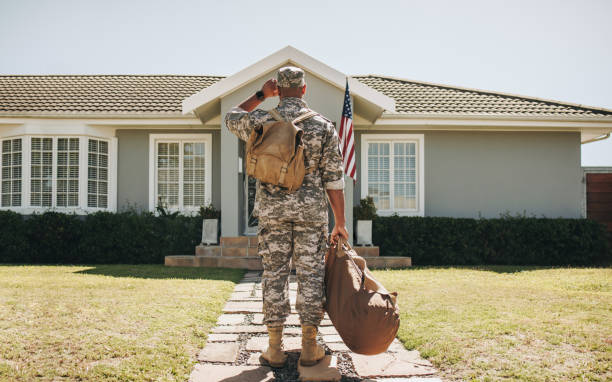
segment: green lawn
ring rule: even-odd
[[[0,381],[61,380],[120,381],[185,381],[191,371],[198,351],[204,343],[234,285],[244,273],[236,270],[189,268],[167,268],[160,265],[146,266],[113,265],[109,266],[0,266]],[[444,268],[438,267],[393,271],[375,271],[376,276],[389,290],[398,291],[402,320],[399,337],[408,348],[416,348],[439,368],[445,380],[603,381],[612,379],[612,269],[499,267],[467,268]]]
[[[214,324],[234,286],[244,273],[240,270],[192,268],[167,268],[161,265],[142,266],[113,265],[109,266],[0,266],[0,380],[16,381],[45,380],[138,381],[185,381],[193,368],[197,351],[205,344],[206,336]]]
[[[395,271],[376,271],[375,275],[389,290],[398,292],[402,320],[399,337],[407,348],[416,348],[440,370],[444,380],[466,380],[489,381],[512,380],[535,381],[612,381],[612,269],[499,267],[465,268],[445,268],[437,267]]]

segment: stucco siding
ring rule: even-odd
[[[424,134],[425,216],[476,217],[495,218],[506,212],[551,217],[581,218],[582,174],[580,164],[580,132],[533,132],[419,131],[409,130],[410,134]],[[354,204],[358,204],[361,195],[360,177],[354,191]],[[356,153],[360,153],[361,137],[366,131],[356,131]],[[378,131],[371,131],[377,134],[390,134],[405,133],[400,131]],[[361,157],[357,155],[358,169],[361,169]]]
[[[137,129],[132,130],[117,130],[116,135],[118,139],[118,168],[117,201],[118,211],[131,207],[141,210],[148,210],[149,200],[149,134],[179,134],[184,133],[189,134],[206,133],[212,135],[212,184],[211,191],[213,204],[218,210],[221,206],[220,157],[220,130],[183,130],[173,129],[169,130],[163,129]]]

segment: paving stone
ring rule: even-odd
[[[320,327],[327,326],[333,326],[333,322],[332,324],[331,320],[327,319],[323,319],[320,324]]]
[[[256,353],[252,353],[247,361],[247,365],[262,365],[262,363],[260,361],[260,357],[262,353],[263,352],[254,352]]]
[[[223,313],[262,313],[262,302],[258,301],[246,302],[242,302],[228,301],[223,309]]]
[[[261,313],[256,313],[253,315],[252,324],[260,325],[263,325],[263,314]]]
[[[300,326],[299,315],[295,314],[290,314],[287,318],[286,322],[285,323],[286,326]],[[253,319],[251,323],[260,325],[263,324],[263,314],[257,313],[253,315]]]
[[[262,325],[234,325],[232,326],[218,326],[212,329],[212,333],[267,333],[267,328]]]
[[[225,342],[238,341],[239,335],[237,334],[225,333],[221,334],[217,333],[213,333],[208,336],[207,342]]]
[[[434,368],[415,363],[413,358],[409,357],[405,357],[400,353],[384,353],[377,355],[369,356],[352,353],[351,354],[356,373],[362,377],[407,377],[414,376],[431,375],[437,373]]]
[[[274,376],[272,371],[269,367],[261,366],[240,366],[218,365],[196,365],[189,378],[189,382],[274,382]]]
[[[338,333],[334,326],[322,326],[317,330],[323,335],[338,335]]]
[[[259,337],[252,337],[247,341],[246,348],[247,351],[258,351],[263,352],[267,348],[268,342],[268,336],[263,336]]]
[[[252,283],[240,283],[235,286],[234,291],[235,292],[249,292],[253,290],[255,288],[256,284],[251,282]]]
[[[230,297],[230,301],[240,301],[244,299],[252,298],[251,293],[252,292],[233,292]]]
[[[252,337],[247,341],[246,348],[247,351],[257,351],[261,352],[265,351],[268,345],[268,336],[260,336],[256,337]],[[288,352],[295,352],[301,350],[301,336],[294,337],[284,337],[283,340],[284,350]]]
[[[344,343],[340,343],[333,342],[329,343],[326,343],[326,344],[330,349],[331,351],[336,352],[350,352],[350,350]]]
[[[283,333],[286,335],[301,335],[302,332],[301,327],[293,328],[295,327],[285,327]]]
[[[225,362],[230,363],[235,362],[238,354],[239,348],[239,342],[231,342],[229,343],[211,343],[206,345],[200,352],[198,356],[198,361],[209,362]]]
[[[303,366],[298,362],[299,381],[310,381],[314,382],[319,381],[340,381],[342,376],[337,367],[337,357],[332,355],[327,355],[315,365],[307,367]]]
[[[246,317],[244,314],[223,314],[218,318],[217,323],[217,325],[238,325],[244,322]]]
[[[323,339],[326,343],[330,343],[339,342],[339,343],[343,342],[342,337],[341,339],[340,335],[325,335],[321,337],[323,338]]]

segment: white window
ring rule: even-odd
[[[17,207],[22,205],[22,141],[20,137],[16,139],[11,139],[3,140],[1,144],[2,155],[0,164],[2,173],[1,178],[1,207]]]
[[[361,196],[367,195],[372,197],[380,215],[387,215],[391,214],[424,216],[424,205],[423,144],[424,138],[422,134],[390,134],[386,135],[372,134],[361,134],[362,142],[361,167],[362,171],[361,184]]]
[[[88,139],[88,172],[87,203],[88,207],[103,208],[108,208],[108,188],[109,146],[108,142],[103,140]]]
[[[18,138],[1,139],[1,156],[2,182],[0,208],[9,209],[24,213],[43,212],[50,209],[57,209],[62,212],[84,213],[99,210],[115,210],[116,181],[114,179],[116,172],[116,138],[110,137],[104,139],[85,136],[33,136],[23,135]]]
[[[37,138],[33,137],[31,140],[31,172],[30,195],[30,205],[41,207],[52,207],[53,183],[53,138]]]
[[[150,209],[154,210],[157,206],[162,206],[171,210],[186,211],[197,211],[200,207],[209,203],[211,198],[211,134],[170,134],[166,135],[151,134],[150,141]]]
[[[57,181],[56,204],[59,207],[77,207],[79,203],[79,138],[58,138],[57,143]]]

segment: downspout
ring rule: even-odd
[[[604,140],[610,137],[611,133],[609,132],[601,136],[594,138],[581,142],[581,144],[591,143],[597,141]]]

